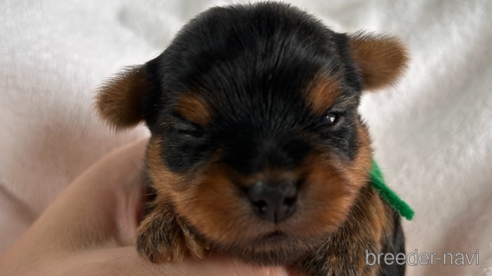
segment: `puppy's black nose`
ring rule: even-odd
[[[293,214],[295,210],[297,198],[297,189],[295,181],[284,181],[271,185],[261,181],[256,182],[248,188],[247,193],[249,199],[256,213],[260,218],[274,222],[279,222],[287,218]]]

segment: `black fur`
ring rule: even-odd
[[[394,212],[393,231],[393,236],[388,237],[388,241],[383,246],[382,252],[386,253],[390,253],[396,257],[400,253],[406,255],[405,244],[405,239],[403,231],[401,224],[401,219],[400,215],[396,212]],[[405,275],[406,264],[400,265],[396,261],[391,265],[386,264],[386,262],[382,262],[381,269],[379,275],[382,276]]]

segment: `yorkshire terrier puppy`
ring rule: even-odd
[[[367,129],[357,112],[362,93],[392,85],[401,74],[407,62],[406,50],[396,38],[361,33],[350,35],[334,32],[307,13],[286,4],[267,2],[263,3],[210,8],[186,24],[163,53],[144,64],[129,68],[106,84],[97,95],[97,107],[99,114],[117,130],[132,127],[144,121],[152,133],[146,155],[146,175],[155,196],[146,208],[146,213],[138,229],[137,248],[142,256],[153,262],[179,261],[185,258],[202,258],[209,249],[258,265],[286,265],[300,275],[343,275],[386,276],[405,275],[405,265],[366,264],[366,252],[399,254],[405,252],[400,216],[369,183],[372,155],[371,144]]]

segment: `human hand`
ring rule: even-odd
[[[0,275],[149,275],[171,275],[175,276],[186,275],[279,275],[288,275],[284,268],[277,267],[265,268],[248,266],[228,257],[209,256],[202,260],[188,260],[181,262],[154,264],[139,256],[135,247],[136,239],[136,230],[139,222],[144,188],[142,176],[143,161],[146,144],[149,141],[145,140],[134,143],[116,151],[100,160],[68,186],[28,230],[0,259]]]

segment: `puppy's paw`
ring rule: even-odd
[[[176,215],[173,207],[168,204],[162,204],[156,206],[147,216],[142,222],[137,231],[137,250],[143,257],[155,263],[167,261],[179,261],[185,258],[190,258],[199,259],[203,258],[205,251],[211,246],[202,239],[198,237],[194,229]]]

